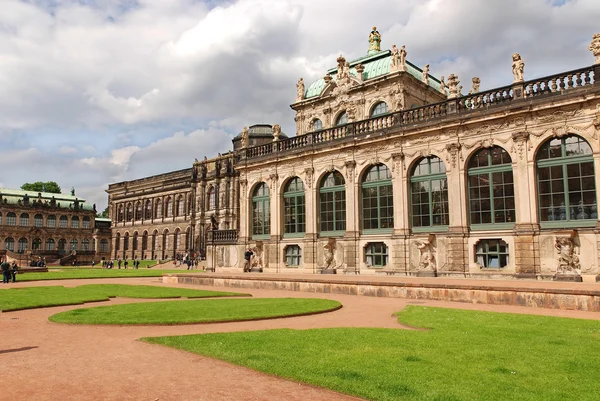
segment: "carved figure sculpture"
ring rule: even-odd
[[[391,61],[391,66],[393,69],[397,69],[399,67],[400,63],[400,59],[399,50],[395,44],[392,46],[391,53],[392,58]]]
[[[479,92],[480,84],[480,78],[476,77],[473,77],[472,82],[472,89],[468,92],[471,94],[477,93]]]
[[[441,76],[440,79],[440,92],[445,95],[446,95],[446,89],[447,87],[444,81],[444,76]]]
[[[263,264],[263,247],[257,245],[251,249],[253,253],[250,263],[251,268],[258,268],[262,269],[264,267]]]
[[[249,145],[249,131],[247,127],[245,126],[244,125],[242,132],[242,139],[241,144],[242,142],[242,148],[247,148]]]
[[[369,53],[373,52],[377,52],[380,51],[381,36],[376,27],[373,27],[373,29],[370,34],[369,37],[369,47],[368,51]]]
[[[298,81],[296,86],[297,88],[297,96],[296,100],[298,101],[304,99],[305,93],[305,86],[302,76]]]
[[[207,174],[207,158],[208,157],[204,156],[204,159],[201,164],[201,178],[206,178]]]
[[[330,238],[327,243],[323,247],[324,269],[335,269],[337,264],[336,257],[335,259],[336,253],[336,241],[334,238]]]
[[[402,45],[401,49],[400,50],[400,63],[401,69],[405,70],[406,68],[405,63],[406,65],[406,59],[407,53],[405,45]]]
[[[281,132],[281,128],[279,124],[275,124],[272,128],[273,137],[273,141],[279,141],[279,139]]]
[[[592,41],[588,49],[592,52],[595,57],[595,64],[600,64],[600,33],[598,33],[593,35]]]
[[[458,85],[460,82],[457,75],[456,77],[453,73],[448,76],[447,86],[449,90],[449,94],[448,98],[455,98],[458,96],[459,92]]]
[[[581,268],[579,258],[574,249],[574,245],[572,239],[568,237],[557,237],[555,240],[555,247],[558,253],[557,273],[564,274],[581,274]]]
[[[429,240],[420,241],[422,240],[416,240],[415,243],[420,252],[419,270],[423,270],[436,271],[437,269],[434,252],[432,248],[433,248]]]
[[[524,80],[524,65],[525,65],[520,55],[521,54],[515,53],[512,57],[513,62],[512,65],[512,70],[514,78],[514,82],[520,82]]]
[[[429,68],[429,64],[427,64],[424,68],[422,72],[422,80],[424,83],[428,83]]]

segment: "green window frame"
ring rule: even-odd
[[[340,126],[343,125],[348,124],[349,120],[348,119],[348,115],[346,111],[344,111],[337,117],[336,122],[336,126]]]
[[[365,251],[365,262],[368,267],[379,268],[385,267],[389,261],[388,246],[383,242],[372,242],[366,244]]]
[[[508,152],[501,147],[496,146],[489,148],[485,148],[478,151],[471,157],[468,167],[468,192],[470,224],[472,229],[511,228],[515,225],[515,200],[512,161]]]
[[[299,237],[304,236],[306,224],[305,223],[306,216],[305,205],[305,195],[303,182],[299,177],[294,177],[288,181],[285,187],[283,196],[284,210],[283,222],[284,224],[284,237]]]
[[[297,267],[301,265],[301,261],[302,255],[301,249],[299,245],[289,245],[285,248],[286,260],[286,266],[295,267]]]
[[[268,239],[270,236],[270,191],[268,185],[263,182],[257,186],[253,192],[252,203],[252,239]]]
[[[391,233],[394,227],[393,212],[393,189],[390,170],[386,165],[382,164],[372,165],[365,174],[362,183],[362,229],[364,234],[375,233]]]
[[[574,135],[570,135],[560,138],[553,138],[546,141],[540,148],[536,157],[536,172],[538,196],[538,210],[541,228],[587,227],[595,226],[598,216],[595,183],[595,172],[591,146],[581,137]]]
[[[322,236],[328,236],[343,235],[346,229],[346,202],[345,181],[342,174],[336,170],[325,175],[322,180],[319,190],[319,212],[320,223],[319,221],[320,232]]]
[[[313,120],[313,130],[316,131],[323,129],[323,124],[321,120],[320,119],[317,119]]]
[[[500,239],[482,239],[476,244],[475,259],[476,263],[482,268],[486,268],[497,269],[506,267],[509,263],[509,248],[507,243]]]
[[[388,113],[388,106],[386,102],[380,101],[372,108],[371,112],[370,117],[375,117],[383,115]]]
[[[447,231],[449,223],[448,186],[445,165],[443,161],[437,156],[429,156],[420,159],[413,169],[410,179],[411,221],[413,231],[419,232],[430,231]]]

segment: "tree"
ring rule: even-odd
[[[26,183],[21,186],[21,189],[26,191],[43,192],[53,193],[60,194],[61,190],[60,186],[54,181],[42,182],[38,181],[33,183]]]
[[[108,209],[108,205],[101,213],[97,213],[96,216],[98,218],[108,218],[109,216]]]

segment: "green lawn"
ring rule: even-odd
[[[71,288],[60,286],[31,287],[0,290],[0,310],[7,311],[64,305],[82,304],[86,302],[103,301],[116,296],[130,298],[175,298],[179,297],[196,298],[231,296],[248,296],[245,294],[187,289],[141,285],[135,286],[116,284],[91,284]]]
[[[341,307],[340,302],[321,299],[281,298],[267,299],[230,299],[191,301],[169,301],[157,303],[149,303],[127,304],[80,309],[64,312],[51,316],[50,320],[54,322],[84,324],[175,324],[208,323],[251,320],[300,315],[330,311]]]
[[[169,346],[228,361],[260,371],[304,382],[372,400],[595,400],[599,399],[598,373],[600,369],[600,322],[596,321],[410,306],[399,314],[400,321],[411,326],[429,328],[428,332],[396,329],[356,328],[257,331],[154,338],[144,338],[147,342]]]
[[[82,268],[64,267],[59,269],[49,269],[49,271],[44,273],[29,273],[17,274],[17,281],[59,280],[64,279],[82,279],[105,278],[118,278],[141,277],[158,277],[168,273],[183,273],[183,270],[167,270],[145,269],[124,269]],[[197,270],[193,272],[201,272]]]

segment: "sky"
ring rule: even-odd
[[[296,95],[296,83],[301,76],[308,85],[325,74],[341,53],[350,60],[366,55],[370,30],[376,25],[382,36],[382,49],[406,45],[408,60],[421,67],[430,63],[430,73],[436,77],[457,74],[468,92],[473,75],[481,78],[481,91],[512,83],[511,54],[519,52],[525,63],[525,80],[592,65],[594,59],[588,48],[594,33],[600,33],[600,0],[236,0],[0,0],[0,187],[17,189],[25,182],[56,181],[66,194],[74,186],[76,194],[105,209],[108,184],[191,167],[195,158],[212,157],[232,149],[231,139],[246,126],[260,123],[279,124],[289,137],[295,134],[294,112],[289,107]]]

